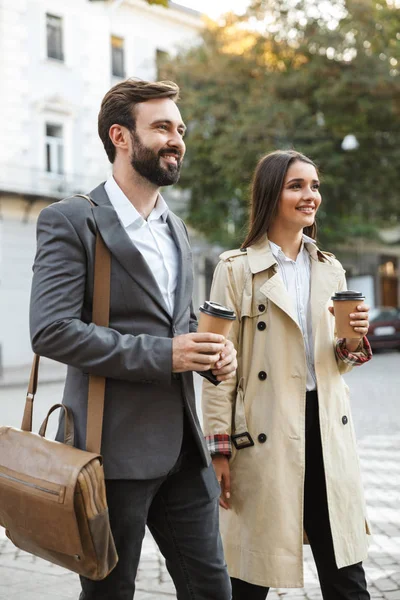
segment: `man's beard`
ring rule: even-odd
[[[144,145],[136,132],[131,132],[132,146],[131,165],[133,169],[150,182],[159,187],[175,184],[179,180],[181,165],[181,155],[178,149],[174,148],[164,148],[157,153]],[[169,164],[164,168],[161,164],[160,159],[166,154],[174,154],[177,158],[177,165]]]

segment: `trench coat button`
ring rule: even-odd
[[[345,426],[348,422],[348,420],[347,416],[344,415],[342,418],[342,422]]]
[[[257,325],[258,330],[262,331],[266,329],[266,323],[264,321],[260,321]]]
[[[263,381],[264,380],[267,378],[267,373],[264,371],[260,371],[258,374],[258,378]]]
[[[267,435],[264,433],[260,433],[258,436],[258,441],[261,443],[265,443],[267,439]]]
[[[258,309],[261,313],[262,312],[265,310],[265,306],[264,304],[260,304],[259,306],[258,304]]]

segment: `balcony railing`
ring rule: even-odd
[[[0,194],[17,194],[25,196],[58,200],[77,193],[86,193],[97,186],[110,175],[106,168],[102,168],[97,175],[75,174],[56,174],[33,168],[29,168],[13,165],[0,163]],[[171,210],[185,218],[190,196],[189,190],[183,191],[173,186],[162,189],[162,194]]]
[[[75,193],[83,193],[92,189],[108,176],[103,169],[98,175],[75,174],[59,174],[48,172],[34,168],[28,168],[11,164],[0,164],[0,193],[6,193],[17,194],[55,199],[59,199]]]

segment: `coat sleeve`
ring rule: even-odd
[[[202,405],[203,419],[203,428],[209,448],[211,454],[231,454],[230,435],[238,378],[237,373],[236,376],[215,386],[207,380],[203,381]],[[229,338],[234,345],[238,353],[239,369],[240,367],[240,357],[238,345],[240,325],[240,305],[241,291],[236,289],[231,261],[219,261],[214,274],[210,297],[211,300],[234,309],[237,317],[232,326]]]
[[[87,279],[86,252],[78,233],[66,215],[56,206],[50,206],[43,210],[39,216],[37,230],[37,251],[34,264],[30,308],[30,324],[32,348],[35,353],[75,367],[85,372],[111,378],[140,382],[170,384],[172,367],[172,339],[147,335],[138,335],[122,334],[111,328],[84,322],[81,317]]]
[[[372,357],[372,353],[370,345],[366,336],[364,336],[360,342],[359,350],[350,352],[346,347],[346,342],[344,338],[336,338],[335,351],[338,367],[341,374],[344,374],[352,370],[353,366],[359,366],[369,361]],[[339,282],[338,291],[347,290],[347,285],[344,272],[342,277]]]

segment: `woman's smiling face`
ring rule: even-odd
[[[280,197],[277,214],[274,220],[274,224],[297,232],[308,226],[312,226],[315,220],[316,213],[321,203],[321,196],[319,192],[319,188],[320,184],[317,172],[314,166],[302,161],[296,160],[290,166],[287,172]]]

